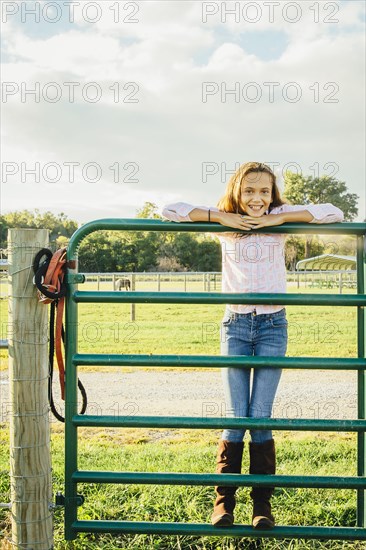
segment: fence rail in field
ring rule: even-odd
[[[96,272],[94,273],[85,273],[86,282],[91,283],[96,283],[98,291],[102,286],[107,284],[111,290],[116,290],[116,282],[121,278],[127,278],[134,282],[135,285],[154,288],[159,292],[173,283],[185,291],[189,290],[189,286],[196,288],[198,284],[204,292],[209,292],[212,290],[221,290],[222,276],[221,272],[124,272],[104,273]],[[345,289],[357,289],[357,272],[354,270],[328,270],[324,271],[287,271],[287,282],[300,288],[304,285],[304,288],[338,288],[340,293]]]

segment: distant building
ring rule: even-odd
[[[299,261],[296,265],[296,270],[301,271],[337,271],[356,270],[356,256],[344,256],[332,254],[326,254],[318,256]]]

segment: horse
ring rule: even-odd
[[[117,279],[115,283],[115,290],[119,290],[120,292],[123,288],[127,291],[131,290],[131,282],[129,278],[125,277],[120,277],[122,278]]]

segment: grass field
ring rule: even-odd
[[[107,353],[219,354],[219,326],[225,306],[201,305],[136,305],[136,321],[130,321],[130,304],[85,304],[80,306],[79,323],[79,349],[84,352]],[[204,473],[214,471],[216,445],[221,431],[209,430],[173,430],[160,440],[154,439],[149,430],[112,430],[80,429],[79,452],[81,469]],[[78,487],[86,499],[79,511],[79,519],[111,519],[145,521],[209,522],[214,496],[212,487],[117,485],[84,485]],[[235,539],[230,537],[146,536],[79,535],[78,540],[70,543],[63,541],[63,511],[55,509],[55,550],[112,549],[187,549],[233,550],[238,548],[299,549],[305,548],[358,549],[365,548],[360,542]],[[356,309],[348,307],[315,307],[287,306],[289,325],[288,356],[357,357]],[[356,435],[350,434],[276,432],[278,474],[356,475]],[[278,525],[356,526],[356,494],[351,490],[313,489],[277,489],[273,500],[274,510]],[[63,491],[63,426],[52,424],[52,451],[54,492]],[[0,501],[10,501],[9,480],[9,435],[7,426],[3,424],[0,441]],[[250,508],[249,487],[238,491],[236,523],[250,524]],[[4,537],[2,549],[11,548],[5,538],[10,536],[10,513],[0,509],[0,522]],[[2,338],[6,338],[6,300],[1,300]],[[243,462],[243,473],[248,471],[247,445]],[[2,351],[3,369],[7,369],[7,351]],[[325,290],[306,289],[314,293],[333,293]],[[171,285],[164,283],[164,290],[179,290]],[[83,289],[92,289],[94,285],[85,285]],[[292,286],[288,292],[298,292]]]
[[[100,353],[185,354],[220,354],[219,329],[225,306],[221,305],[167,304],[136,304],[136,313],[135,320],[131,321],[130,304],[79,304],[78,328],[80,352]],[[357,353],[356,308],[348,307],[308,306],[286,306],[289,325],[289,340],[287,356],[315,356],[334,357],[339,356],[341,349],[343,357],[354,357]],[[2,324],[1,339],[7,339],[7,302],[4,298],[0,303]],[[306,289],[299,290],[315,293],[331,294],[332,290]],[[1,354],[3,370],[7,369],[7,352],[2,349]],[[172,283],[164,283],[164,290],[180,290]],[[96,288],[95,284],[80,285],[80,289],[91,290]],[[146,285],[137,286],[136,290],[147,290],[153,287]],[[289,293],[297,292],[296,287],[289,287]],[[111,283],[100,286],[110,290]],[[201,290],[202,285],[196,282],[197,290]],[[192,283],[190,290],[195,290]],[[356,293],[353,289],[348,293]]]
[[[141,441],[140,435],[131,431],[129,440],[119,434],[89,430],[80,433],[79,465],[81,469],[204,473],[214,471],[216,447],[219,431],[192,431],[183,433],[176,431],[160,442]],[[103,485],[79,484],[79,491],[85,496],[85,503],[79,510],[79,519],[105,519],[139,521],[208,523],[210,519],[214,497],[213,487],[202,487],[135,485]],[[230,550],[238,548],[299,549],[305,548],[362,549],[362,544],[357,542],[253,539],[236,539],[229,537],[210,537],[142,535],[93,535],[81,534],[76,541],[66,543],[63,539],[63,511],[57,508],[54,518],[56,550],[71,549],[75,550],[94,549],[214,549]],[[355,436],[351,435],[311,434],[296,435],[288,432],[282,432],[277,435],[277,474],[356,475]],[[272,501],[278,525],[354,526],[356,518],[356,504],[355,491],[350,490],[277,488]],[[52,434],[52,452],[54,491],[63,491],[63,433],[57,430]],[[8,454],[8,432],[5,428],[1,437],[0,468],[2,472],[0,488],[1,500],[9,501]],[[241,488],[238,492],[238,504],[236,510],[236,523],[250,524],[251,504],[248,488]],[[0,523],[5,536],[10,534],[10,521],[8,512],[0,511]],[[248,472],[248,454],[246,445],[243,461],[243,473]]]

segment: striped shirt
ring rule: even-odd
[[[248,233],[239,238],[232,233],[214,233],[221,243],[222,251],[222,293],[286,293],[286,272],[284,248],[285,244],[285,234]],[[312,223],[320,224],[341,222],[344,218],[343,212],[331,204],[292,205],[286,204],[272,209],[270,213],[275,214],[305,210],[309,211],[313,217]],[[173,222],[192,222],[189,213],[196,208],[214,211],[219,211],[217,207],[196,206],[182,202],[165,205],[162,213],[163,217]],[[278,312],[285,307],[281,305],[227,304],[230,310],[237,313],[249,313],[254,311],[258,314]]]

